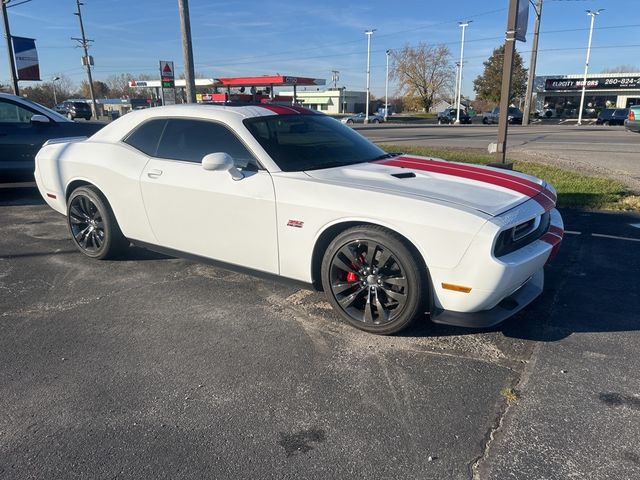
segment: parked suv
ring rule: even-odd
[[[601,125],[623,125],[625,120],[629,113],[629,109],[623,108],[621,109],[605,109],[597,116],[596,124]]]
[[[491,112],[487,112],[483,114],[482,124],[488,124],[499,123],[500,108],[496,106]],[[518,108],[514,107],[508,107],[508,123],[513,124],[522,124],[523,114]]]
[[[456,119],[456,108],[448,108],[438,114],[438,124],[451,124],[455,123]],[[465,111],[461,109],[459,117],[461,124],[471,124],[472,122],[470,117]]]
[[[640,133],[640,105],[630,106],[627,119],[626,119],[624,124],[626,129],[629,131]]]
[[[72,101],[68,100],[59,104],[54,107],[54,110],[59,113],[66,116],[68,119],[73,120],[77,118],[83,118],[87,120],[91,120],[92,114],[91,108],[88,103],[80,101]]]

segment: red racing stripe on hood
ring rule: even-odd
[[[459,177],[487,183],[509,189],[527,196],[535,200],[546,210],[553,208],[556,202],[556,195],[544,186],[526,179],[500,171],[485,169],[467,165],[454,164],[449,162],[430,159],[421,159],[409,157],[398,157],[374,162],[386,165],[419,170]]]

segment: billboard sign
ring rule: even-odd
[[[636,89],[640,88],[640,76],[618,76],[615,77],[591,78],[587,80],[585,88],[589,90],[626,89]],[[584,82],[583,79],[547,78],[545,81],[545,91],[552,91],[577,90],[582,90]]]
[[[23,80],[40,81],[39,61],[35,44],[35,39],[30,38],[18,37],[12,36],[13,47],[18,80]]]

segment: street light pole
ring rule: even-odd
[[[367,60],[366,83],[366,91],[365,114],[364,123],[368,125],[369,110],[370,88],[370,58],[371,42],[371,38],[372,34],[377,30],[375,29],[371,29],[364,32],[367,36]]]
[[[391,53],[390,49],[386,50],[386,70],[385,93],[385,107],[384,120],[386,123],[388,116],[388,110],[389,106],[388,101],[388,95],[389,73],[389,58]]]
[[[461,49],[460,58],[460,65],[458,75],[459,75],[458,82],[457,100],[456,119],[455,124],[460,124],[461,91],[462,87],[463,60],[464,51],[465,29],[473,21],[464,21],[459,23],[459,25],[462,29]]]
[[[57,105],[58,101],[57,103],[56,87],[55,82],[61,79],[57,76],[52,79],[52,85],[54,100],[54,106]]]
[[[543,0],[537,0],[537,4],[534,8],[536,17],[535,20],[531,54],[528,75],[527,88],[526,93],[522,125],[528,125],[530,113],[533,91],[533,85],[535,74],[537,59],[537,52],[538,48],[539,34]]]
[[[587,77],[589,64],[591,47],[594,24],[595,18],[605,9],[600,9],[596,11],[586,10],[587,14],[591,17],[588,44],[583,82],[582,88],[581,97],[578,120],[577,125],[582,125],[582,113],[584,105]]]

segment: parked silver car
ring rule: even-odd
[[[364,123],[365,117],[365,113],[358,113],[358,114],[348,117],[341,119],[342,123],[350,124],[357,123]],[[373,114],[368,116],[368,123],[374,123],[376,124],[384,122],[384,117],[376,114]]]

